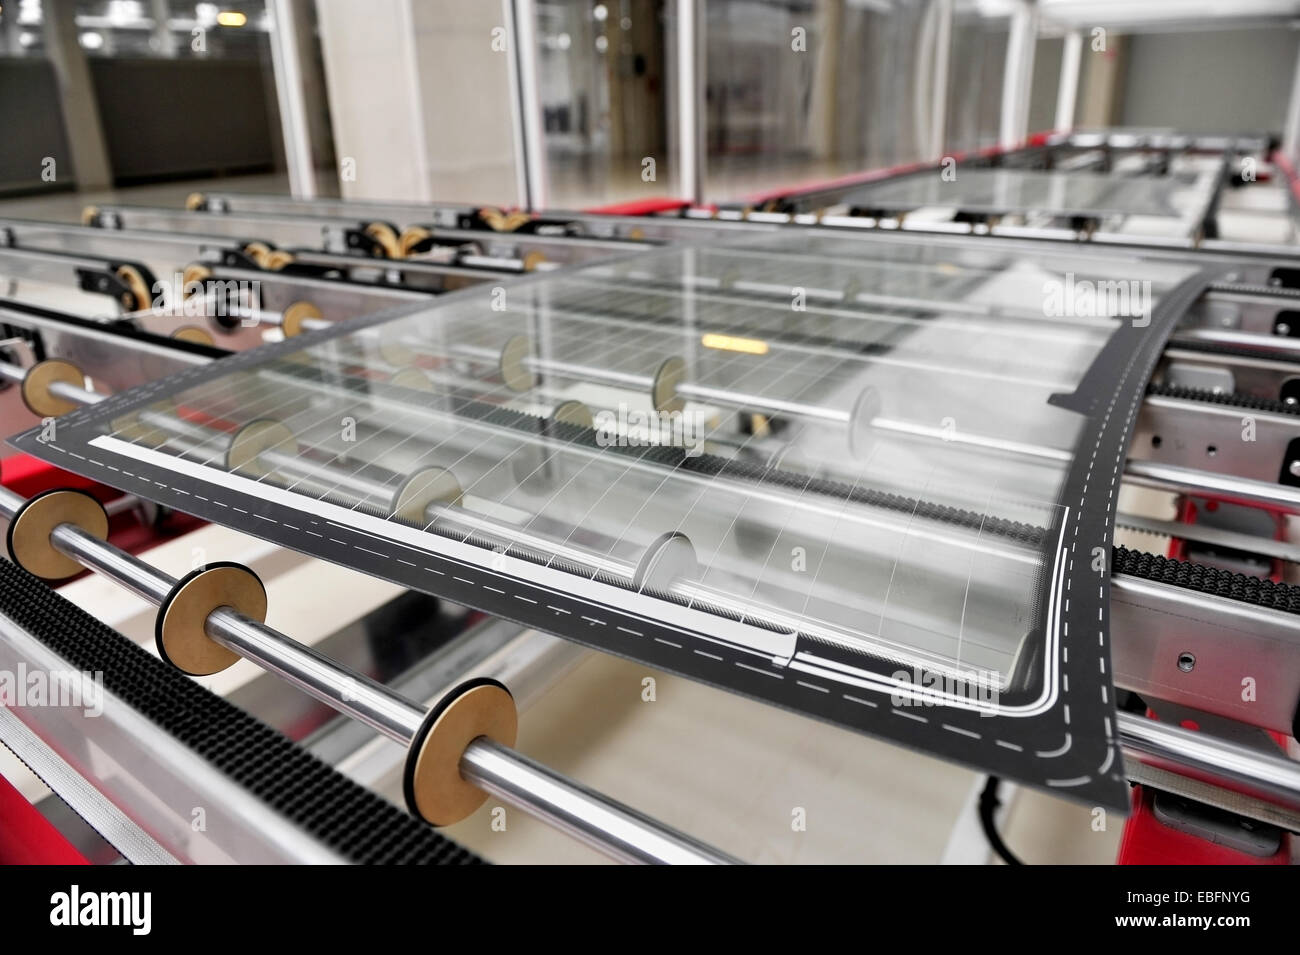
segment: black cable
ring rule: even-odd
[[[1020,865],[1024,864],[1006,845],[996,827],[995,813],[1001,804],[998,793],[1001,781],[999,777],[990,775],[980,796],[978,811],[983,830],[992,849],[1007,865]]]

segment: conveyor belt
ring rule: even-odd
[[[46,584],[7,561],[0,561],[0,613],[16,622],[79,670],[103,673],[105,690],[120,698],[231,777],[270,807],[346,858],[362,864],[395,863],[453,865],[482,863],[481,859],[340,774],[284,736],[194,682],[54,592]]]
[[[1116,545],[1113,549],[1112,568],[1113,574],[1130,576],[1300,615],[1300,587],[1153,554]]]
[[[1147,392],[1148,396],[1203,402],[1267,413],[1300,416],[1300,407],[1279,401],[1232,392],[1218,392],[1207,389],[1165,384],[1153,384],[1148,386]]]

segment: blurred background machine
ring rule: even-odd
[[[0,841],[6,861],[639,861],[660,862],[1033,861],[1290,863],[1300,825],[1298,511],[1296,163],[1300,117],[1296,4],[1258,0],[1210,17],[1197,3],[1026,2],[681,0],[200,4],[15,0],[0,9],[0,253],[0,425],[23,446],[3,451],[0,510],[10,529],[0,670],[104,674],[88,708],[9,704],[1,724],[4,819],[31,838]],[[1051,541],[1097,520],[1087,582]],[[1111,486],[1092,476],[1091,442],[1114,456]],[[929,677],[946,675],[971,693],[934,701]],[[1092,611],[1103,621],[1095,651],[1077,633]],[[204,731],[186,724],[177,706],[209,714]],[[652,419],[679,429],[645,437]]]

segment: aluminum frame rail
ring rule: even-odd
[[[322,216],[245,213],[216,213],[155,207],[118,205],[95,207],[88,223],[107,229],[186,230],[197,228],[247,241],[251,236],[285,249],[304,247],[337,254],[359,251],[377,258],[403,261],[408,257],[403,241],[408,237],[402,224]],[[469,230],[434,225],[420,229],[419,237],[426,243],[457,245],[492,240],[486,256],[499,261],[484,264],[501,268],[501,259],[518,259],[518,270],[531,270],[545,263],[552,266],[574,264],[649,248],[646,242],[632,239],[600,238]],[[496,251],[498,246],[508,247],[509,251]]]
[[[0,251],[87,257],[131,264],[137,258],[165,282],[181,285],[187,268],[194,266],[258,269],[266,280],[285,282],[300,278],[333,278],[367,287],[442,291],[477,282],[491,281],[524,271],[523,260],[463,254],[450,264],[427,259],[402,261],[400,271],[385,262],[351,252],[327,253],[312,247],[291,250],[273,249],[259,235],[195,235],[190,227],[175,232],[117,229],[30,220],[0,218]]]
[[[971,236],[1009,249],[1068,243],[1076,254],[1087,254],[1090,246],[1132,248],[1146,258],[1185,261],[1194,254],[1199,261],[1243,268],[1241,281],[1268,285],[1275,269],[1300,267],[1300,250],[1292,246],[1205,239],[1195,249],[1186,242],[1127,236],[1093,235],[1091,243],[1080,246],[1076,232],[1070,229],[965,223],[931,223],[909,220],[893,226],[862,217],[814,213],[767,212],[762,210],[685,208],[671,214],[622,215],[548,210],[534,217],[539,227],[577,237],[665,242],[721,242],[757,232],[773,232],[785,226],[815,227],[828,233],[892,231],[897,241],[927,241],[926,235]],[[210,203],[210,211],[219,215],[226,209],[240,213],[286,214],[298,217],[375,219],[456,228],[462,217],[478,215],[480,208],[441,204],[318,199],[308,200],[250,194],[216,193],[196,196],[196,201]],[[461,241],[480,240],[507,244],[531,238],[517,233],[467,229],[460,231]],[[1277,261],[1261,264],[1255,260],[1267,256]]]

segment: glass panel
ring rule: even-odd
[[[1147,308],[1191,270],[1100,256],[1080,256],[786,232],[715,249],[672,249],[537,279],[504,289],[463,292],[405,315],[243,360],[144,409],[101,423],[96,448],[279,502],[266,521],[326,502],[335,525],[352,518],[440,553],[464,543],[475,562],[511,578],[511,566],[556,571],[568,596],[583,596],[586,581],[622,589],[621,609],[659,619],[683,608],[708,615],[711,639],[788,663],[797,637],[810,639],[847,674],[886,660],[956,674],[975,668],[1001,689],[1011,684],[1040,617],[1047,537],[1059,523],[1058,495],[1083,419],[1047,403],[1052,394],[1072,392],[1122,316],[1115,307],[1062,308],[1050,292],[1120,274],[1140,279]]]

